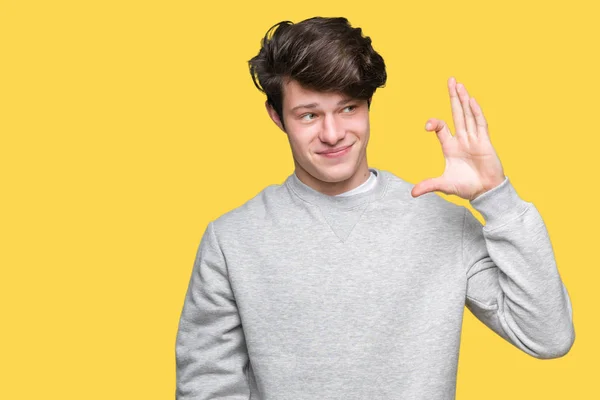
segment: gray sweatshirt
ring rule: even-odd
[[[378,177],[371,189],[348,196],[328,196],[307,186],[292,173],[282,184],[268,186],[247,202],[207,224],[197,252],[178,327],[176,342],[176,398],[180,400],[237,399],[241,400],[392,399],[454,400],[462,320],[465,307],[499,336],[527,354],[542,359],[561,357],[571,349],[575,336],[570,299],[558,271],[547,229],[535,205],[520,198],[506,176],[502,184],[469,202],[486,219],[484,227],[466,207],[454,204],[432,192],[413,199],[410,193],[414,185],[385,170],[370,168]]]

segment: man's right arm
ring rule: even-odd
[[[205,230],[196,256],[179,323],[176,341],[176,400],[240,399],[245,400],[249,399],[249,387],[245,373],[248,360],[246,344],[236,303],[230,286],[225,260],[218,243],[214,230],[213,222],[210,222]]]

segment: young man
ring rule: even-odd
[[[268,186],[249,201],[209,223],[200,242],[181,316],[176,343],[177,377],[176,395],[179,400],[238,399],[292,400],[313,399],[454,399],[460,338],[464,307],[505,340],[531,356],[542,359],[561,357],[570,350],[575,336],[570,299],[560,277],[544,222],[534,205],[520,198],[506,176],[491,144],[482,110],[462,85],[450,77],[448,87],[456,132],[452,135],[443,120],[429,119],[425,128],[437,134],[447,161],[444,175],[412,185],[388,171],[367,166],[366,149],[369,138],[369,110],[375,90],[386,83],[384,59],[372,48],[370,39],[342,18],[312,18],[299,23],[281,22],[267,32],[258,55],[248,62],[256,86],[267,94],[267,113],[289,139],[296,170],[282,184]],[[467,200],[487,221],[483,227],[467,208],[448,202],[433,191],[456,195]]]

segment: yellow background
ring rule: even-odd
[[[313,16],[345,16],[369,36],[387,64],[388,84],[374,95],[368,165],[389,170],[413,183],[442,173],[444,162],[437,137],[423,129],[428,117],[452,120],[445,80],[454,75],[480,103],[489,123],[491,138],[506,172],[521,197],[534,203],[544,218],[551,237],[559,270],[573,301],[576,341],[570,353],[560,359],[538,360],[511,346],[465,311],[457,386],[457,399],[598,399],[598,337],[598,213],[599,111],[598,10],[593,2],[482,2],[272,1],[256,2],[144,1],[0,1],[0,160],[1,166],[0,399],[173,399],[175,388],[175,334],[196,250],[207,223],[251,198],[268,184],[281,183],[294,169],[286,136],[267,118],[263,95],[253,86],[246,62],[257,53],[264,31],[280,20],[298,21]],[[441,194],[450,201],[467,206],[464,200]]]

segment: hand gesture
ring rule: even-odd
[[[472,200],[502,183],[505,177],[501,163],[490,141],[486,120],[480,107],[473,97],[470,97],[464,85],[456,82],[451,76],[448,80],[448,89],[456,133],[453,137],[445,121],[433,118],[428,120],[425,127],[427,131],[435,131],[441,145],[446,164],[444,172],[440,177],[427,179],[416,184],[411,191],[411,196],[416,197],[429,192],[438,191],[448,194],[453,194],[465,199]]]

